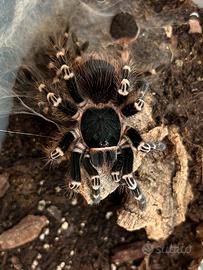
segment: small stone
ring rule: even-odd
[[[46,205],[46,201],[44,200],[42,200],[38,202],[38,209],[39,211],[43,211],[44,210]]]
[[[181,67],[183,66],[183,61],[179,59],[178,58],[175,62],[176,66]]]
[[[61,262],[60,266],[63,268],[65,267],[65,262]]]
[[[46,251],[47,250],[50,248],[50,245],[46,243],[43,245],[43,247]]]
[[[36,269],[36,268],[38,265],[38,261],[36,260],[34,260],[31,266],[31,269]]]
[[[60,227],[57,231],[57,234],[60,235],[62,231]]]
[[[67,230],[69,226],[68,222],[66,220],[61,226],[62,231],[63,230]]]
[[[59,239],[59,237],[55,237],[55,241],[58,241]]]
[[[76,206],[78,202],[77,199],[78,198],[74,198],[71,202],[72,205],[75,206]]]
[[[117,266],[115,264],[111,264],[111,270],[117,270]]]
[[[46,228],[44,232],[45,235],[49,235],[50,231],[49,228]]]
[[[62,189],[58,186],[56,187],[55,188],[56,193],[60,193]]]
[[[38,253],[37,258],[39,261],[42,257],[41,253]]]
[[[165,32],[167,37],[170,38],[172,37],[172,32],[173,30],[171,25],[168,25],[164,27]]]
[[[39,235],[43,227],[47,226],[46,225],[47,218],[45,216],[41,216],[29,215],[24,218],[16,225],[12,228],[4,232],[0,235],[0,250],[2,250],[16,248],[32,241],[36,239]]]
[[[74,256],[75,252],[74,250],[71,250],[70,255],[71,257]]]
[[[112,217],[113,213],[113,212],[110,211],[106,213],[105,218],[108,220]]]
[[[79,225],[83,228],[85,227],[85,222],[83,222]]]
[[[45,240],[45,234],[44,233],[40,235],[39,238],[42,242],[43,241]]]

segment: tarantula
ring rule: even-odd
[[[126,118],[140,112],[144,106],[144,98],[149,88],[149,84],[145,80],[137,87],[137,83],[134,79],[133,65],[130,59],[128,49],[123,49],[121,55],[117,60],[97,54],[83,55],[79,52],[79,56],[73,62],[69,56],[69,52],[65,45],[68,37],[68,33],[65,33],[63,42],[59,45],[53,44],[53,51],[50,57],[51,61],[48,66],[51,72],[55,74],[54,80],[51,83],[45,80],[37,83],[39,104],[47,104],[46,110],[51,111],[52,115],[56,117],[60,117],[67,127],[56,145],[52,146],[48,153],[49,159],[54,162],[60,162],[68,159],[67,153],[71,151],[70,160],[70,172],[71,180],[69,184],[70,189],[77,192],[81,184],[81,166],[83,166],[91,180],[92,200],[97,204],[100,200],[100,179],[99,172],[102,166],[106,165],[110,168],[112,180],[127,187],[132,193],[141,208],[145,207],[145,198],[142,193],[133,174],[133,162],[134,158],[133,153],[132,146],[143,152],[147,153],[153,150],[164,150],[164,144],[160,142],[144,142],[137,130],[126,125]],[[129,102],[129,94],[137,89],[137,99]]]

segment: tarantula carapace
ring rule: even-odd
[[[126,117],[130,117],[143,109],[144,105],[144,98],[150,85],[144,80],[137,89],[137,99],[129,102],[128,97],[131,92],[135,90],[136,84],[132,70],[132,65],[129,60],[129,54],[127,50],[123,50],[120,58],[116,60],[97,54],[92,54],[88,56],[84,56],[80,55],[74,62],[69,60],[67,48],[54,46],[55,54],[49,64],[49,69],[56,71],[55,78],[51,84],[44,81],[38,84],[39,93],[38,98],[48,104],[48,110],[51,110],[54,117],[62,116],[63,122],[68,128],[62,135],[57,144],[51,147],[51,149],[48,153],[50,160],[57,162],[67,159],[67,153],[71,151],[70,160],[70,172],[71,180],[69,184],[70,189],[77,192],[81,183],[81,167],[82,165],[91,178],[92,200],[97,204],[100,200],[100,179],[99,172],[103,165],[107,165],[110,168],[112,180],[127,187],[131,191],[142,209],[145,204],[145,200],[133,174],[133,159],[134,161],[132,146],[137,148],[138,151],[149,152],[154,149],[157,150],[163,150],[163,143],[157,142],[149,143],[143,142],[141,137],[137,130],[126,125]],[[59,88],[61,81],[64,85],[63,90]]]

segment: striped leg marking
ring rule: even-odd
[[[145,153],[148,153],[153,150],[159,151],[163,151],[167,148],[166,147],[165,143],[161,142],[149,143],[143,143],[145,142],[141,143],[138,147],[138,150]]]
[[[94,203],[97,204],[100,202],[100,179],[99,175],[97,171],[92,164],[91,159],[89,154],[86,154],[83,160],[83,164],[85,169],[89,175],[91,179],[92,194],[92,198]]]
[[[81,162],[81,158],[85,150],[85,146],[80,142],[77,142],[74,148],[72,153],[71,154],[71,178],[72,180],[69,185],[70,189],[74,190],[74,191],[78,192],[81,184],[81,173],[80,168]]]
[[[113,181],[117,183],[120,182],[122,173],[123,163],[123,158],[122,153],[118,153],[117,158],[117,159],[114,164],[112,168],[111,176]]]
[[[51,92],[50,91],[47,95],[47,99],[49,103],[51,103],[54,107],[58,107],[62,101],[61,97],[57,97],[57,95]]]
[[[136,181],[133,177],[132,174],[127,175],[123,176],[123,180],[124,179],[127,186],[131,191],[132,189],[133,195],[137,201],[139,205],[140,209],[144,210],[143,209],[146,207],[146,200],[141,191]]]
[[[101,199],[100,198],[100,185],[101,185],[100,181],[100,177],[98,176],[94,176],[94,178],[93,176],[91,180],[92,188],[92,196],[95,204],[98,204],[99,203]]]
[[[118,91],[119,94],[123,96],[127,96],[129,93],[130,84],[129,77],[131,70],[130,66],[126,65],[125,65],[122,70],[122,76],[123,80],[122,78],[120,89]]]

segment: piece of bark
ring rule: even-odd
[[[112,252],[111,261],[116,264],[118,264],[118,265],[123,263],[130,262],[144,258],[145,255],[142,249],[145,243],[144,241],[141,241],[137,242],[120,246],[113,249]]]
[[[16,225],[10,229],[4,232],[0,235],[0,250],[4,250],[16,248],[21,246],[32,241],[38,237],[42,229],[42,228],[46,226],[48,219],[44,216],[39,216],[29,215],[24,218]]]
[[[188,181],[188,161],[189,157],[181,140],[180,136],[175,128],[168,128],[168,133],[167,137],[173,145],[171,153],[166,155],[165,157],[160,154],[154,159],[148,155],[143,158],[139,168],[137,168],[140,178],[140,186],[147,200],[147,207],[145,211],[141,211],[137,206],[134,198],[130,197],[126,202],[124,206],[118,213],[118,224],[128,230],[136,230],[145,227],[149,238],[159,240],[167,238],[173,230],[175,226],[184,221],[188,203],[192,200],[192,196],[191,187]],[[145,136],[152,139],[158,138],[151,132],[150,137],[147,133]],[[160,137],[164,136],[163,135],[160,128]]]

